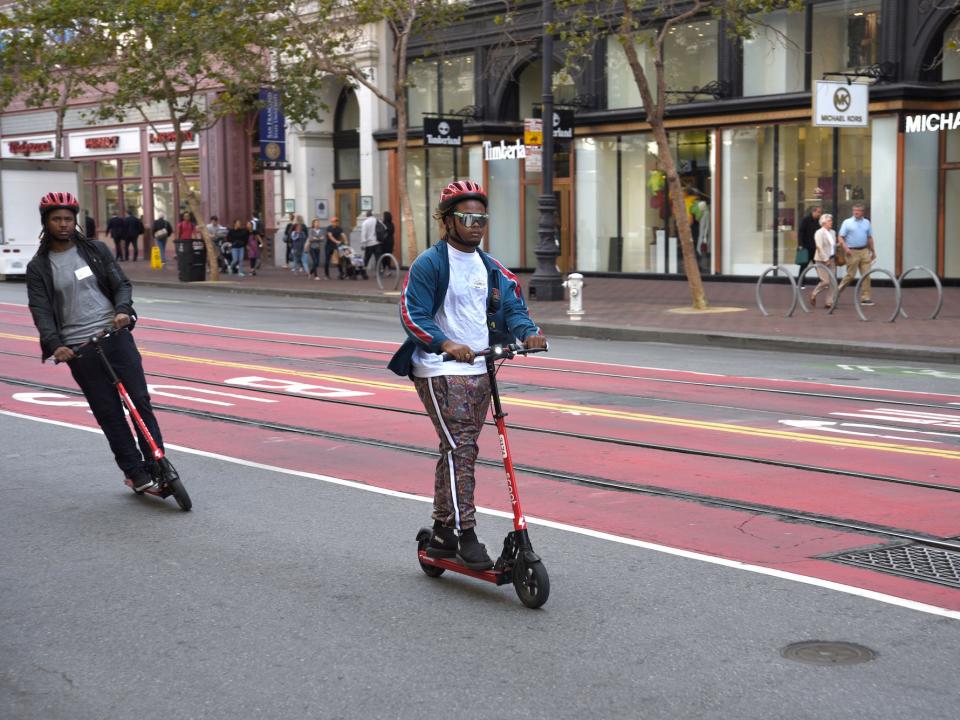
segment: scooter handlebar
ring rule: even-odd
[[[518,355],[523,355],[541,352],[547,352],[549,349],[549,342],[545,348],[525,348],[522,343],[513,343],[509,344],[497,344],[482,350],[475,352],[475,357],[488,357],[495,361],[498,359],[510,359]],[[442,353],[442,361],[450,361],[456,359],[448,353]]]
[[[103,341],[113,336],[123,332],[129,332],[129,325],[124,327],[105,330],[93,336],[86,342],[74,349],[74,360],[80,357],[85,351]],[[54,359],[55,365],[60,363],[61,361]],[[66,362],[73,362],[71,360]]]

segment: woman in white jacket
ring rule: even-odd
[[[836,234],[833,228],[833,216],[825,213],[819,218],[820,228],[815,234],[816,251],[814,259],[818,265],[816,269],[820,280],[819,284],[815,287],[810,296],[810,303],[812,307],[816,307],[816,298],[819,293],[830,288],[830,273],[835,273]],[[832,307],[832,296],[827,301],[825,306],[828,308]]]

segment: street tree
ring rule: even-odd
[[[206,229],[199,192],[188,184],[183,168],[183,144],[188,135],[210,129],[227,116],[248,116],[260,108],[259,89],[267,85],[279,89],[286,114],[293,123],[315,117],[320,108],[310,101],[319,88],[319,79],[295,72],[274,50],[288,30],[278,11],[286,4],[280,0],[119,0],[93,5],[84,2],[84,13],[77,14],[77,0],[44,0],[23,5],[26,13],[17,19],[23,29],[38,36],[37,43],[48,42],[50,37],[61,37],[54,83],[78,78],[85,88],[74,87],[72,93],[86,93],[94,103],[88,113],[102,120],[126,121],[131,114],[148,124],[156,137],[161,139],[181,196],[197,220],[210,260],[211,280],[219,277],[213,241]],[[16,92],[34,104],[41,104],[50,96],[46,85],[32,75],[22,75],[14,82]],[[64,32],[80,24],[84,32]],[[161,125],[171,128],[161,133]]]
[[[407,185],[407,146],[409,117],[408,113],[407,90],[411,85],[406,60],[410,37],[437,33],[460,19],[469,4],[468,0],[355,0],[348,4],[340,0],[312,0],[311,2],[290,4],[282,12],[291,26],[282,53],[305,72],[329,76],[363,86],[395,113],[397,128],[397,188],[401,204],[401,215],[406,238],[406,259],[410,264],[417,255],[417,243],[412,206]],[[359,51],[371,42],[370,35],[380,23],[387,24],[391,37],[390,56],[391,76],[385,81],[377,77],[365,53]]]
[[[658,149],[659,160],[665,176],[682,251],[683,265],[690,289],[692,308],[704,311],[708,306],[701,277],[677,163],[670,146],[670,134],[665,122],[669,111],[668,96],[671,90],[693,90],[689,88],[669,88],[664,45],[672,31],[699,17],[709,16],[721,21],[731,37],[750,38],[763,24],[763,14],[782,8],[799,11],[803,5],[802,0],[626,0],[616,4],[591,0],[557,0],[560,19],[553,29],[566,47],[568,69],[576,70],[599,40],[612,35],[620,42],[639,92],[644,110]]]

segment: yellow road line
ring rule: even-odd
[[[770,429],[633,412],[504,396],[504,401],[512,405],[563,413],[574,413],[582,416],[606,418],[659,425],[696,429],[754,437],[887,452],[953,460],[960,460],[960,451],[925,447],[918,447],[845,437],[841,439],[786,430]],[[364,387],[405,392],[415,392],[411,384],[368,380],[340,375],[288,368],[280,368],[264,365],[141,350],[144,356],[223,368],[250,370]],[[0,338],[37,342],[34,337],[0,333]]]

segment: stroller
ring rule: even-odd
[[[359,278],[368,279],[367,271],[363,261],[362,255],[349,246],[343,244],[339,249],[341,274],[346,278],[354,279],[355,280]]]
[[[215,246],[217,250],[217,262],[220,273],[229,274],[232,260],[231,251],[231,244],[227,242],[225,237],[216,236],[213,240]]]

